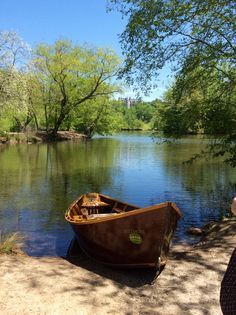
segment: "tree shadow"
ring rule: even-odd
[[[221,314],[219,300],[220,284],[223,278],[227,266],[228,260],[235,245],[236,237],[236,228],[235,219],[219,223],[211,230],[211,233],[205,235],[199,244],[194,247],[186,245],[180,244],[173,247],[170,253],[170,257],[165,268],[158,278],[153,282],[155,275],[155,270],[141,269],[117,269],[104,266],[93,261],[84,254],[81,249],[77,248],[77,256],[68,258],[68,261],[75,266],[81,267],[95,274],[96,280],[85,280],[86,284],[98,289],[106,286],[107,282],[111,280],[115,289],[109,298],[115,298],[117,295],[122,294],[123,302],[126,307],[126,311],[124,314],[153,314],[170,315],[168,314],[183,315],[197,314],[204,315]],[[136,303],[135,309],[129,312],[128,306],[132,301]],[[99,282],[102,278],[103,282]]]
[[[31,314],[32,312],[46,314],[58,314],[58,305],[62,314],[71,314],[79,308],[83,314],[108,314],[131,315],[135,314],[160,315],[221,315],[219,300],[221,282],[231,255],[236,243],[236,226],[235,221],[226,221],[217,226],[215,231],[208,235],[195,247],[179,244],[172,247],[170,253],[170,258],[164,270],[152,285],[150,285],[154,277],[155,271],[147,269],[115,269],[97,263],[86,256],[81,250],[77,252],[69,259],[63,259],[52,257],[33,258],[29,257],[0,257],[0,275],[1,283],[0,300],[5,298],[1,309],[4,314],[8,314],[14,302],[19,314]],[[38,300],[42,300],[46,302],[38,305]],[[33,306],[32,301],[36,299],[37,303]],[[15,303],[17,297],[21,302]]]

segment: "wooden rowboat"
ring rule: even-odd
[[[81,249],[90,257],[105,264],[123,267],[159,267],[165,264],[169,249],[170,243],[178,221],[182,216],[180,211],[174,203],[167,202],[144,208],[132,205],[116,200],[104,195],[95,193],[90,193],[81,196],[72,203],[65,215],[65,219],[69,222],[73,229],[78,243]]]

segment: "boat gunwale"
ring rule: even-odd
[[[142,208],[139,207],[136,209],[125,212],[115,214],[117,215],[98,218],[80,220],[71,220],[69,217],[69,213],[71,209],[74,205],[77,202],[84,196],[82,195],[73,202],[67,211],[65,215],[65,219],[70,223],[74,225],[83,225],[100,224],[98,223],[114,220],[118,220],[122,218],[128,217],[140,214],[147,212],[159,210],[163,208],[163,207],[167,207],[169,206],[173,208],[176,212],[179,217],[179,220],[182,216],[182,214],[178,208],[175,203],[169,201],[154,205]],[[103,196],[110,199],[111,200],[115,201],[132,206],[132,205],[120,201],[109,197],[109,196],[104,195],[100,194],[98,195]]]

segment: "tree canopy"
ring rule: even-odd
[[[151,77],[157,74],[164,65],[169,62],[174,62],[175,69],[181,69],[186,58],[191,58],[194,64],[194,59],[203,66],[221,69],[223,74],[222,65],[226,63],[228,68],[225,74],[230,80],[235,80],[235,73],[231,74],[231,70],[235,67],[236,55],[236,48],[235,44],[236,40],[235,32],[236,22],[235,18],[236,8],[235,1],[223,0],[209,0],[205,1],[197,0],[151,0],[147,1],[143,0],[110,0],[110,8],[115,8],[119,10],[127,17],[128,21],[126,28],[120,37],[123,50],[126,56],[123,72],[131,83],[134,80],[147,84]]]
[[[0,34],[0,114],[7,110],[11,110],[17,112],[26,110],[27,106],[28,95],[27,90],[27,79],[25,74],[26,72],[25,70],[27,61],[30,55],[30,50],[27,44],[14,32],[6,31],[2,31]]]
[[[0,69],[4,68],[5,69],[11,67],[17,67],[18,69],[24,67],[26,63],[30,56],[30,48],[16,32],[10,31],[0,31]]]
[[[111,51],[104,49],[95,49],[78,45],[74,46],[70,41],[65,40],[61,40],[52,45],[40,45],[36,48],[35,57],[33,61],[36,75],[40,83],[43,97],[44,108],[45,112],[46,128],[48,132],[51,130],[52,134],[56,134],[62,124],[70,115],[71,111],[83,103],[97,97],[111,95],[119,90],[117,86],[111,81],[117,72],[119,61],[116,55]]]
[[[128,20],[126,27],[120,38],[125,56],[125,65],[121,73],[131,83],[135,83],[140,87],[148,87],[151,81],[167,63],[171,63],[175,74],[175,81],[164,97],[164,103],[158,105],[154,120],[154,129],[162,131],[166,134],[185,134],[189,132],[211,134],[216,139],[210,147],[210,151],[213,156],[224,155],[226,161],[232,165],[236,166],[236,74],[236,13],[236,6],[235,1],[223,0],[180,0],[110,0],[110,8],[119,10]]]

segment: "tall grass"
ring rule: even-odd
[[[14,254],[23,253],[22,248],[25,242],[25,239],[23,235],[18,232],[16,232],[14,233],[3,236],[2,237],[0,233],[0,254]]]

